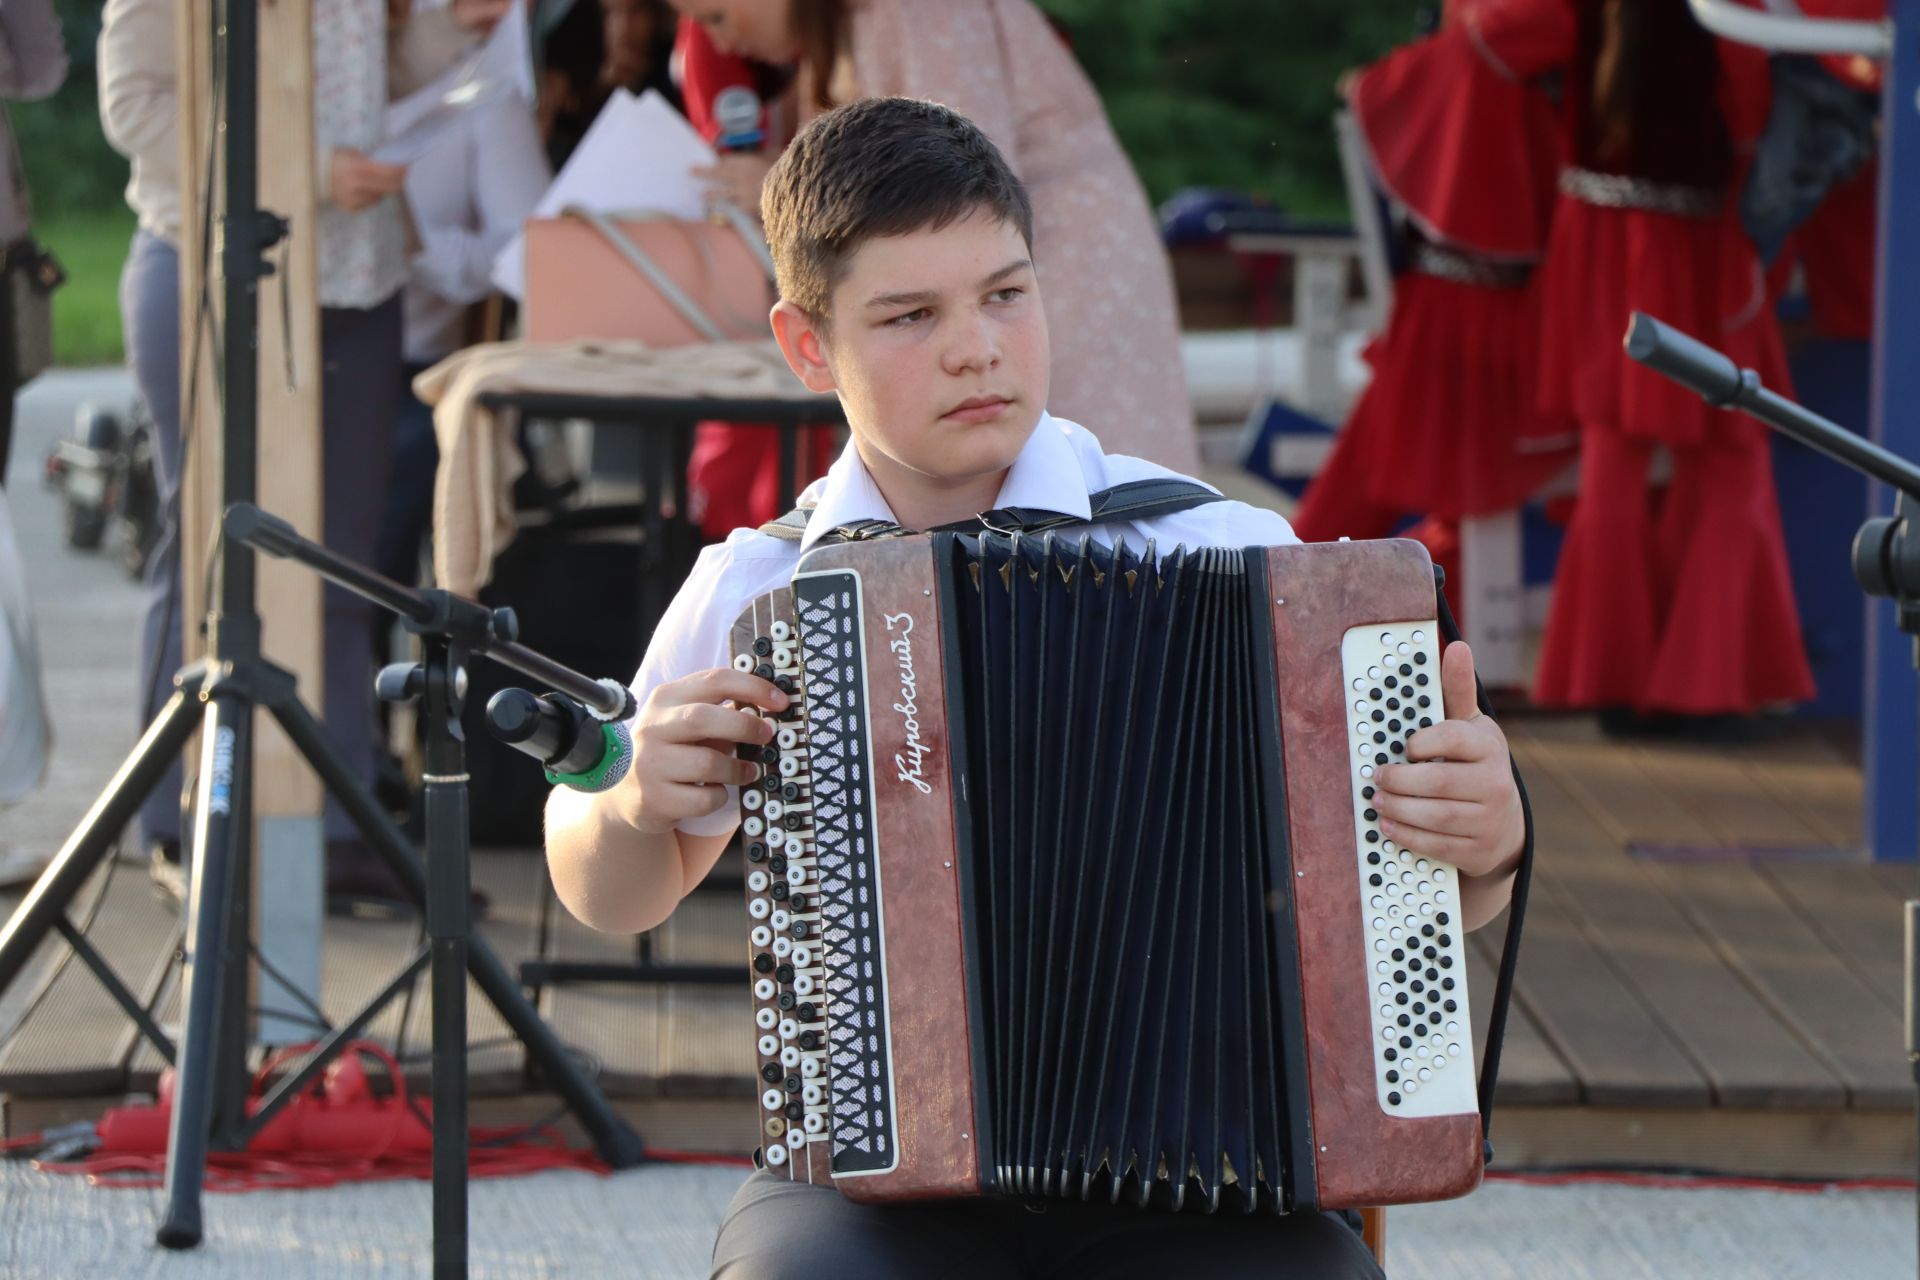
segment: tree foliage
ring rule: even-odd
[[[1331,124],[1338,75],[1413,37],[1423,5],[1421,0],[1037,0],[1068,31],[1077,55],[1100,91],[1118,136],[1156,202],[1184,186],[1224,186],[1252,191],[1303,215],[1328,215],[1345,209]]]

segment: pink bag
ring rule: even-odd
[[[738,210],[720,205],[713,220],[692,221],[661,214],[606,215],[572,206],[557,218],[530,219],[525,228],[524,336],[535,343],[584,339],[630,339],[665,348],[705,341],[747,340],[769,338],[768,312],[775,299],[772,264],[758,226]]]

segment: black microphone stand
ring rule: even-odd
[[[615,682],[598,683],[516,642],[518,623],[510,609],[494,610],[446,591],[409,589],[298,535],[291,526],[248,503],[229,506],[222,525],[227,538],[270,555],[299,562],[328,580],[394,612],[423,643],[423,661],[390,665],[378,677],[377,690],[382,699],[424,703],[426,867],[424,877],[410,860],[402,870],[410,892],[424,895],[429,944],[383,994],[389,995],[429,964],[432,1001],[432,1181],[434,1276],[446,1280],[466,1275],[468,1214],[467,1033],[466,980],[471,969],[504,1018],[527,1045],[546,1077],[581,1118],[610,1165],[628,1167],[644,1157],[640,1140],[616,1115],[520,992],[483,941],[471,937],[468,782],[461,715],[468,684],[466,663],[482,655],[557,689],[601,715],[623,720],[634,712],[632,694]],[[296,1092],[321,1069],[341,1031],[276,1094]]]
[[[1897,495],[1893,516],[1868,518],[1857,533],[1852,550],[1852,570],[1859,585],[1869,596],[1893,599],[1900,630],[1913,639],[1913,662],[1920,672],[1920,468],[1765,387],[1754,370],[1740,368],[1726,355],[1642,313],[1634,314],[1624,345],[1631,358],[1699,393],[1712,406],[1743,411],[1771,427],[1893,489]],[[1905,902],[1905,1043],[1916,1088],[1916,1125],[1920,1127],[1920,899]]]

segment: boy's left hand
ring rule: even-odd
[[[1511,870],[1524,841],[1524,817],[1512,771],[1507,741],[1498,723],[1478,710],[1472,653],[1464,642],[1447,644],[1441,658],[1441,681],[1445,719],[1413,734],[1407,745],[1408,762],[1380,768],[1373,805],[1380,815],[1383,835],[1413,852],[1453,864],[1463,876],[1476,877]]]

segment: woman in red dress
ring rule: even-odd
[[[1304,541],[1387,536],[1408,513],[1426,513],[1430,520],[1417,531],[1441,559],[1453,541],[1449,529],[1459,518],[1511,509],[1571,460],[1572,422],[1540,414],[1534,406],[1540,308],[1532,277],[1545,248],[1560,155],[1552,105],[1540,82],[1511,74],[1475,38],[1470,19],[1486,0],[1458,0],[1448,5],[1442,29],[1357,73],[1346,94],[1367,153],[1368,168],[1404,227],[1405,257],[1386,326],[1366,350],[1374,373],[1292,521]]]
[[[1719,348],[1779,389],[1789,386],[1780,340],[1756,256],[1739,223],[1736,200],[1745,154],[1763,126],[1769,101],[1765,54],[1716,40],[1694,23],[1683,0],[1497,0],[1472,15],[1473,34],[1488,53],[1518,76],[1558,73],[1568,154],[1541,279],[1543,316],[1540,406],[1577,419],[1581,432],[1580,490],[1559,564],[1533,699],[1545,707],[1611,709],[1628,726],[1714,723],[1810,697],[1813,687],[1795,612],[1764,427],[1740,415],[1710,408],[1693,393],[1627,359],[1620,346],[1632,312],[1645,311]],[[1663,454],[1672,467],[1663,495],[1655,488],[1655,460]]]

